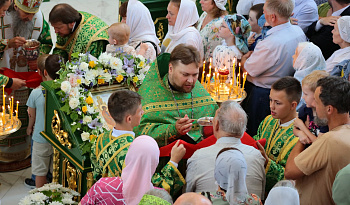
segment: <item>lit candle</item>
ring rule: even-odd
[[[5,118],[5,106],[2,107],[3,111],[2,120],[4,125],[5,125],[5,121],[6,123]]]
[[[9,119],[10,117],[12,122],[12,109],[10,108],[12,108],[11,104],[12,106],[11,102],[11,98],[9,98],[9,106],[8,104],[9,116],[10,114]]]
[[[4,86],[3,84],[3,106],[5,106],[5,97],[6,97],[4,93],[5,84]]]
[[[241,65],[239,62],[239,68],[238,75],[240,75],[240,71]],[[241,79],[239,77],[239,85],[241,85]]]
[[[212,64],[212,59],[210,58],[209,71],[209,76],[211,76],[211,72]]]
[[[18,118],[18,111],[19,101],[15,102],[17,103],[16,110],[16,118]]]
[[[13,110],[14,100],[13,95],[11,98],[11,119],[13,115]]]
[[[217,68],[215,68],[214,77],[214,82],[215,88],[216,90],[217,82],[217,78],[216,80],[217,72]]]
[[[201,81],[201,84],[203,84],[205,72],[205,60],[203,63],[203,69]]]
[[[238,73],[236,80],[236,85],[238,89],[239,86],[239,78],[240,74]]]
[[[209,93],[210,89],[210,76],[211,75],[207,74],[206,81],[206,89]]]
[[[243,80],[242,93],[243,93],[246,79],[247,75],[247,72],[243,73]]]

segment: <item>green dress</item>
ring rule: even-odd
[[[260,124],[257,133],[258,134],[253,137],[255,141],[266,138],[265,151],[269,158],[270,159],[265,169],[266,177],[266,186],[265,190],[267,194],[273,187],[277,182],[284,179],[284,172],[286,163],[289,155],[295,145],[299,139],[294,136],[293,132],[294,122],[287,127],[283,127],[279,125],[279,120],[274,118],[269,114]]]
[[[218,108],[218,106],[201,84],[197,81],[193,90],[193,111],[192,110],[192,102],[191,93],[185,93],[174,91],[174,96],[176,99],[176,103],[169,88],[168,79],[168,67],[170,56],[167,52],[158,57],[156,61],[152,65],[143,83],[138,92],[142,97],[142,106],[144,113],[141,119],[140,125],[134,128],[135,136],[144,135],[148,135],[154,138],[160,147],[164,146],[168,144],[168,139],[179,135],[175,127],[176,120],[175,117],[184,117],[186,113],[190,119],[193,112],[193,118],[196,119],[207,116],[215,117],[215,112]],[[201,136],[198,123],[195,121],[190,132],[188,134],[197,142],[201,141]],[[179,114],[178,112],[176,104],[178,104]]]
[[[110,131],[100,135],[92,145],[91,160],[93,167],[93,174],[96,181],[102,177],[116,177],[121,176],[122,171],[125,165],[124,161],[128,150],[135,137],[131,134],[124,134],[117,137],[113,136],[112,133],[114,131]],[[178,170],[172,163],[168,162],[162,169],[159,173],[155,173],[152,178],[152,182],[155,186],[166,189],[171,195],[176,192],[180,190],[185,183],[185,180],[181,174]]]
[[[62,37],[57,34],[57,40],[56,45],[53,51],[54,54],[58,54],[65,58],[66,60],[70,60],[72,53],[84,53],[88,52],[94,57],[98,58],[101,53],[105,51],[109,36],[108,35],[107,30],[109,26],[103,21],[99,18],[93,15],[86,12],[78,12],[82,15],[82,19],[78,27],[73,33],[66,37]]]

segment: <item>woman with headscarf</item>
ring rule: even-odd
[[[131,0],[123,3],[119,8],[119,12],[122,17],[122,22],[126,23],[130,28],[130,36],[128,45],[129,45],[135,48],[136,52],[139,52],[141,42],[148,44],[148,48],[143,56],[147,59],[149,59],[152,61],[156,59],[156,55],[160,53],[159,40],[156,35],[155,28],[151,15],[148,9],[144,4],[137,0]]]
[[[247,172],[247,165],[244,157],[241,151],[235,148],[224,148],[218,153],[215,165],[215,169],[214,174],[216,182],[218,185],[218,191],[215,193],[201,193],[208,197],[213,203],[213,205],[222,205],[226,204],[233,205],[262,205],[260,198],[254,194],[248,194],[245,180]]]
[[[300,203],[299,199],[299,195],[292,182],[288,180],[283,180],[276,183],[276,185],[271,190],[265,202],[265,205],[299,205]]]
[[[250,34],[251,28],[250,24],[244,17],[240,15],[235,14],[233,15],[228,15],[223,18],[224,20],[221,25],[219,32],[219,36],[223,39],[222,45],[218,45],[214,50],[213,55],[213,63],[214,67],[221,69],[226,67],[229,71],[229,77],[235,79],[235,71],[233,70],[234,58],[241,59],[242,55],[248,52],[248,42],[247,40]]]
[[[108,204],[125,205],[123,204],[131,205],[135,205],[139,203],[145,193],[151,189],[155,188],[151,181],[153,175],[154,175],[159,162],[159,148],[157,142],[151,137],[143,135],[135,139],[130,146],[125,159],[125,167],[122,171],[121,177],[110,177],[102,178],[93,185],[81,201],[81,205],[88,204]],[[182,180],[183,178],[179,171],[172,164],[173,171],[169,171],[169,173],[164,173],[170,176],[175,174],[179,176]],[[175,180],[171,185],[176,184]]]
[[[296,49],[295,53],[293,56],[293,66],[296,71],[293,76],[301,82],[303,78],[315,70],[325,70],[326,66],[326,63],[321,51],[320,48],[311,42],[301,42]]]
[[[333,36],[333,41],[334,43],[339,45],[340,49],[334,52],[331,57],[328,58],[326,62],[326,71],[329,73],[333,70],[336,65],[344,60],[349,59],[350,59],[350,16],[341,16],[343,17],[339,18],[334,26],[334,29],[332,30]]]
[[[172,51],[177,45],[182,44],[191,45],[195,47],[200,53],[203,59],[203,46],[201,38],[198,30],[193,26],[197,21],[199,17],[198,12],[196,6],[194,2],[190,0],[170,0],[167,8],[168,12],[167,17],[169,26],[168,27],[168,32],[166,35],[162,44],[161,51],[163,53],[171,53]]]
[[[200,2],[203,12],[199,19],[197,23],[197,29],[200,33],[202,40],[204,51],[204,59],[208,62],[211,57],[213,57],[213,52],[216,46],[221,45],[222,38],[218,35],[219,29],[223,21],[223,18],[227,13],[225,6],[228,0],[200,0]]]

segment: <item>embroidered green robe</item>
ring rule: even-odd
[[[0,74],[0,86],[5,85],[6,86],[9,80],[9,78],[7,76]]]
[[[76,52],[83,53],[89,52],[94,57],[98,58],[101,53],[105,51],[109,36],[108,35],[107,30],[109,26],[103,21],[99,18],[93,15],[86,12],[78,12],[82,15],[82,19],[78,27],[73,33],[66,37],[62,37],[57,34],[57,40],[56,45],[53,51],[54,54],[58,54],[65,58],[66,60],[70,60],[71,54]]]
[[[134,138],[132,134],[124,134],[117,137],[112,136],[112,131],[105,133],[100,135],[96,140],[92,146],[91,159],[93,167],[93,174],[96,181],[102,177],[114,177],[121,176],[122,171],[125,165],[124,161],[128,150]],[[172,163],[168,162],[162,169],[159,173],[155,173],[152,178],[152,183],[156,186],[162,188],[166,190],[172,195],[181,189],[184,184],[185,186],[185,180],[179,171]]]
[[[265,151],[269,158],[270,159],[265,169],[266,177],[266,186],[265,190],[267,194],[273,187],[277,182],[284,179],[284,172],[286,163],[289,155],[298,140],[298,138],[294,136],[293,132],[294,122],[287,127],[280,127],[278,119],[274,119],[270,114],[260,124],[257,133],[253,138],[257,140],[264,138],[266,138]]]
[[[156,61],[152,65],[138,92],[142,97],[142,106],[144,113],[141,119],[140,125],[134,128],[135,136],[144,135],[148,135],[154,138],[160,147],[168,144],[168,138],[179,135],[175,126],[176,121],[175,117],[184,117],[186,113],[190,119],[192,116],[192,104],[191,93],[185,93],[174,91],[174,95],[179,108],[180,116],[179,116],[176,104],[168,85],[168,67],[170,56],[167,52],[158,57]],[[207,116],[211,117],[215,116],[215,112],[218,108],[218,106],[201,84],[197,81],[193,90],[193,118],[196,119]],[[195,121],[190,132],[188,134],[197,142],[201,141],[201,136],[198,123]]]

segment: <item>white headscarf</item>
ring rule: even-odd
[[[199,43],[201,44],[202,42],[199,31],[194,27],[191,25],[193,25],[198,21],[199,17],[198,12],[196,6],[194,2],[190,0],[181,0],[180,6],[175,24],[174,26],[168,26],[168,32],[165,38],[166,38],[168,38],[172,41],[166,46],[166,52],[170,52],[178,45],[177,41],[185,35],[185,34],[192,33],[197,36],[198,40],[199,38]],[[196,48],[200,48],[204,45],[194,45]],[[163,43],[168,41],[165,39],[164,39]]]
[[[350,43],[350,16],[343,16],[337,20],[339,32],[342,39],[347,42]]]
[[[283,181],[278,182],[270,192],[265,202],[265,205],[300,205],[299,196],[299,194],[290,181],[286,180],[281,180]]]
[[[245,180],[247,171],[247,165],[245,159],[241,151],[237,150],[228,150],[223,152],[217,157],[216,161],[214,174],[216,182],[221,188],[226,190],[226,198],[230,205],[237,204],[241,204],[239,203],[245,201],[248,193]]]
[[[160,52],[159,43],[160,42],[156,35],[154,23],[152,19],[151,15],[148,9],[144,4],[137,0],[131,0],[128,2],[126,23],[130,28],[130,34],[129,43],[137,41],[150,41],[157,45],[158,52]]]
[[[227,2],[227,0],[214,0],[216,6],[221,10],[226,10],[225,6]]]
[[[294,77],[300,81],[301,82],[304,77],[312,72],[312,71],[317,70],[325,70],[326,66],[326,63],[321,51],[319,47],[314,44],[310,42],[303,42],[298,45],[297,49],[299,53],[299,54],[294,64],[294,68],[296,71],[294,75]]]

